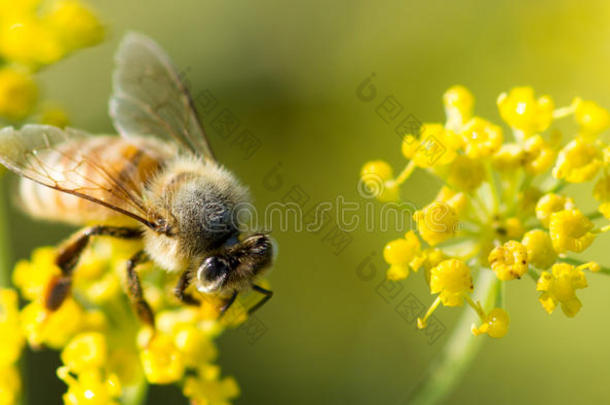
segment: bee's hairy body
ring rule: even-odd
[[[173,294],[185,304],[200,305],[201,301],[188,290],[190,285],[203,295],[210,294],[222,296],[224,304],[220,310],[223,314],[241,291],[250,288],[265,296],[247,312],[253,312],[270,299],[273,293],[255,284],[256,278],[271,265],[274,249],[268,235],[261,233],[243,235],[237,222],[240,205],[250,202],[248,192],[231,173],[217,163],[187,89],[169,58],[159,46],[148,38],[138,34],[128,34],[122,42],[116,55],[117,66],[113,76],[113,92],[109,104],[110,115],[120,136],[94,136],[82,130],[41,125],[26,125],[19,129],[8,127],[0,129],[0,163],[23,178],[19,187],[20,206],[33,217],[87,226],[72,237],[58,251],[56,263],[62,273],[49,281],[45,301],[47,310],[56,311],[70,293],[74,271],[81,255],[93,236],[106,236],[143,241],[143,248],[132,256],[126,265],[127,292],[139,317],[145,322],[154,325],[154,314],[145,299],[137,270],[138,265],[151,260],[168,272],[182,272]]]
[[[166,232],[158,232],[126,216],[95,203],[22,178],[19,188],[21,206],[33,216],[44,219],[82,225],[89,224],[128,226],[137,226],[142,228],[146,253],[161,267],[169,271],[182,271],[189,267],[193,260],[198,261],[237,235],[239,230],[234,220],[235,207],[250,201],[247,189],[241,185],[231,173],[212,161],[206,161],[192,156],[174,155],[171,146],[146,138],[128,140],[114,136],[98,136],[68,143],[56,157],[54,164],[59,171],[63,165],[71,164],[70,158],[76,150],[83,156],[95,156],[116,173],[134,172],[143,189],[144,201],[151,212],[162,212],[164,218],[170,218]],[[100,187],[111,187],[104,175],[88,167],[87,177],[96,180]]]

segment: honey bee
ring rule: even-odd
[[[250,288],[262,295],[262,299],[248,311],[252,313],[272,297],[273,293],[254,283],[256,278],[272,264],[274,249],[269,235],[259,233],[243,236],[234,214],[239,205],[250,201],[248,190],[235,176],[216,161],[187,89],[169,58],[156,42],[141,34],[130,33],[122,40],[117,53],[109,112],[119,136],[93,136],[81,130],[40,125],[26,125],[19,130],[9,126],[0,131],[0,163],[22,177],[19,186],[20,205],[33,217],[81,225],[94,224],[79,231],[60,247],[56,262],[61,271],[48,285],[44,302],[49,311],[57,310],[70,294],[74,269],[91,238],[100,235],[143,241],[143,248],[130,259],[126,267],[129,295],[137,314],[142,321],[154,326],[154,314],[144,298],[137,270],[139,264],[151,261],[170,272],[181,272],[174,294],[185,304],[200,305],[200,301],[186,290],[193,283],[199,292],[218,296],[222,299],[221,315],[229,308],[241,291]]]

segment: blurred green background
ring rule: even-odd
[[[366,160],[387,158],[398,171],[404,163],[399,151],[400,139],[376,113],[376,105],[391,94],[404,106],[403,114],[411,113],[421,121],[442,121],[441,94],[456,82],[468,86],[477,98],[476,113],[499,122],[495,101],[498,94],[516,85],[532,85],[540,93],[550,94],[562,106],[578,95],[610,108],[610,4],[606,1],[408,1],[312,0],[307,2],[191,0],[162,1],[89,0],[109,27],[109,37],[103,44],[70,57],[40,74],[45,97],[64,103],[75,126],[100,133],[113,131],[107,113],[113,52],[125,30],[137,30],[150,35],[162,45],[188,77],[195,95],[207,89],[219,104],[204,120],[210,126],[215,115],[226,107],[260,142],[260,148],[247,160],[243,149],[208,129],[217,157],[249,184],[258,207],[280,200],[296,185],[309,196],[308,206],[343,195],[349,201],[365,202],[356,191],[359,169]],[[301,232],[273,232],[281,251],[269,279],[277,295],[256,315],[266,331],[255,343],[244,330],[230,330],[219,339],[222,373],[235,376],[243,392],[238,404],[401,404],[445,341],[448,333],[433,342],[394,310],[408,293],[427,305],[432,301],[420,274],[407,279],[399,296],[387,303],[378,291],[385,269],[380,253],[385,242],[398,236],[398,232],[367,231],[364,227],[346,235],[351,241],[339,255],[324,235]],[[541,308],[531,279],[509,283],[507,296],[512,328],[505,339],[488,341],[447,404],[602,403],[610,398],[610,347],[607,336],[610,331],[610,279],[592,274],[588,288],[578,292],[585,306],[575,319],[568,319],[558,312],[549,317]],[[56,243],[69,234],[69,227],[34,222],[16,211],[10,222],[15,259],[27,257],[34,247]],[[28,377],[33,403],[57,404],[65,386],[53,376],[58,356],[48,351],[28,356]],[[419,206],[436,194],[437,182],[419,172],[405,184],[403,197]],[[176,390],[154,387],[149,404],[182,403]],[[357,86],[373,73],[377,97],[366,103],[356,96]],[[587,256],[610,265],[610,257],[602,252],[609,239],[601,236]],[[460,311],[447,307],[436,314],[448,331]],[[375,272],[369,281],[358,276],[358,266],[368,259]],[[275,167],[280,180],[272,184],[264,180]]]

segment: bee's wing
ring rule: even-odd
[[[205,158],[213,159],[213,154],[195,110],[192,99],[187,89],[166,53],[151,38],[135,33],[130,33],[122,40],[115,58],[116,66],[113,77],[113,93],[110,100],[109,109],[116,128],[122,136],[147,135],[156,136],[166,141],[173,141],[190,151]]]
[[[0,163],[19,175],[46,186],[100,204],[137,220],[150,227],[154,228],[158,216],[146,209],[142,198],[143,184],[135,179],[132,174],[137,172],[137,168],[126,159],[120,170],[107,166],[101,161],[97,161],[95,156],[77,152],[65,153],[73,143],[91,136],[85,132],[69,128],[64,130],[52,126],[42,125],[27,125],[18,131],[12,127],[7,127],[0,130]]]

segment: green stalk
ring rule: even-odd
[[[475,337],[471,332],[471,325],[480,323],[478,316],[471,308],[466,307],[440,355],[429,367],[422,382],[418,385],[410,395],[407,402],[411,405],[432,405],[440,402],[447,397],[458,383],[480,349],[484,340],[484,336]],[[485,308],[495,301],[499,282],[492,271],[482,268],[476,283],[477,289],[474,294],[475,300],[479,300]]]
[[[121,403],[125,405],[141,405],[145,403],[147,398],[148,390],[148,385],[146,379],[142,378],[138,384],[131,386],[125,387],[123,395],[121,399]]]
[[[8,197],[6,176],[0,173],[0,287],[9,287],[11,284],[11,270],[12,260],[11,247],[8,226]]]
[[[9,233],[8,212],[9,201],[7,180],[3,168],[0,167],[0,192],[0,287],[11,287],[12,283],[12,262],[13,262],[11,241]],[[25,362],[22,357],[18,363],[20,371],[22,388],[19,403],[23,405],[29,403],[25,389],[26,383],[24,379],[26,368]]]

